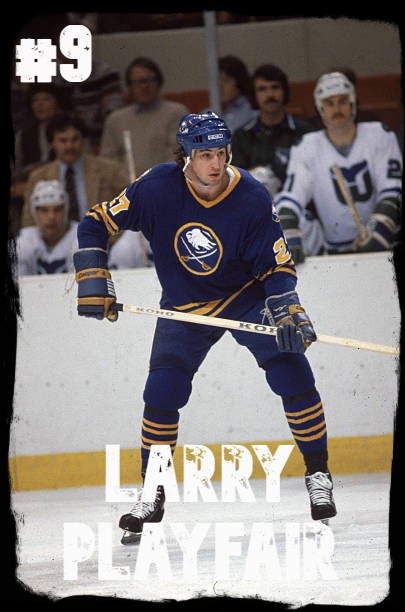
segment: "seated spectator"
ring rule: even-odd
[[[56,180],[38,181],[31,195],[30,202],[31,212],[35,222],[34,226],[23,228],[17,237],[16,242],[17,265],[18,275],[51,274],[70,272],[74,271],[73,260],[73,254],[78,249],[77,236],[77,222],[69,220],[68,210],[69,206],[68,197],[61,183]]]
[[[82,120],[85,126],[90,149],[95,154],[99,154],[101,136],[105,119],[111,111],[124,106],[126,102],[120,72],[104,61],[92,59],[90,75],[83,81],[70,81],[65,79],[59,70],[52,78],[52,82],[57,85],[62,93],[65,110],[77,114]],[[96,13],[93,18],[90,14],[59,13],[36,17],[24,26],[21,33],[21,37],[51,39],[57,51],[56,62],[58,66],[70,64],[75,64],[80,71],[80,61],[76,61],[63,53],[60,47],[60,36],[65,27],[72,25],[83,25],[91,31],[95,29],[97,21]],[[79,17],[78,21],[74,21],[75,15]]]
[[[288,113],[286,107],[290,100],[290,86],[286,74],[277,66],[270,64],[265,64],[258,67],[253,74],[253,87],[255,102],[258,108],[258,115],[242,128],[233,132],[232,163],[251,172],[260,168],[258,179],[265,183],[273,197],[285,180],[290,148],[300,140],[302,135],[314,129],[312,125]]]
[[[240,59],[231,55],[219,58],[219,81],[221,110],[220,114],[232,132],[241,127],[257,116],[257,110],[252,108],[253,101],[252,88],[251,79],[246,66]]]
[[[50,160],[54,158],[54,153],[51,148],[46,136],[46,129],[49,122],[57,113],[63,110],[58,87],[51,83],[33,83],[29,85],[27,92],[27,102],[32,111],[34,121],[30,126],[16,132],[15,147],[15,167],[14,174],[19,178],[26,179],[27,175],[34,167]]]
[[[42,164],[54,159],[54,155],[46,136],[46,129],[49,122],[62,108],[59,89],[53,83],[30,83],[26,92],[27,106],[31,111],[33,118],[31,124],[15,133],[15,148],[14,152],[15,162],[11,174],[11,187],[10,192],[13,223],[13,230],[16,234],[20,226],[20,219],[24,198],[24,193],[29,172]]]
[[[69,215],[72,220],[80,220],[91,206],[96,202],[103,201],[108,197],[113,198],[127,186],[129,179],[125,166],[123,167],[116,161],[108,159],[86,152],[86,133],[84,125],[80,119],[73,115],[67,113],[56,115],[49,123],[47,127],[47,136],[55,154],[55,160],[41,166],[30,173],[27,183],[22,219],[22,227],[35,224],[31,209],[30,202],[31,194],[37,182],[41,180],[59,180],[63,183],[70,199]]]
[[[12,61],[10,91],[10,109],[12,122],[12,126],[14,134],[21,130],[30,126],[34,121],[31,109],[27,102],[27,91],[29,83],[20,82],[20,77],[16,75],[16,64],[14,56]]]
[[[286,182],[275,203],[288,242],[293,241],[296,249],[306,252],[306,238],[303,223],[308,202],[313,202],[323,228],[327,252],[333,254],[389,250],[394,246],[398,236],[402,195],[402,156],[396,135],[380,122],[356,122],[356,94],[352,83],[343,73],[335,72],[322,74],[317,82],[314,92],[315,105],[322,119],[324,129],[305,134],[300,142],[291,149]],[[361,234],[333,169],[334,165],[338,166],[353,200],[364,229]]]
[[[189,111],[186,107],[179,103],[162,99],[161,92],[164,81],[163,75],[158,65],[148,58],[138,57],[129,64],[126,70],[125,79],[129,94],[130,104],[109,114],[105,121],[102,135],[100,153],[104,156],[117,160],[132,172],[127,157],[128,149],[126,148],[124,132],[129,131],[131,137],[134,168],[133,173],[138,176],[156,164],[173,160],[173,151],[176,146],[176,134],[179,121]]]
[[[100,150],[102,134],[105,121],[111,112],[120,108],[124,107],[126,103],[124,90],[122,86],[120,73],[105,62],[93,60],[91,74],[85,81],[74,84],[72,95],[72,102],[74,111],[83,121],[85,125],[88,138],[93,152],[97,155]]]
[[[290,100],[290,85],[286,74],[277,66],[270,64],[265,64],[258,67],[253,74],[253,85],[255,100],[259,110],[258,116],[233,134],[233,152],[232,163],[249,171],[258,180],[263,184],[274,198],[285,181],[287,168],[291,147],[299,142],[303,135],[315,129],[311,124],[287,112],[286,107]],[[322,230],[318,219],[313,215],[313,210],[309,206],[306,212],[305,226],[307,239],[306,243],[311,255],[316,255],[322,253],[324,243]],[[296,250],[292,240],[289,246],[296,264],[302,263],[302,250]]]

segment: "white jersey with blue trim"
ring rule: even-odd
[[[73,259],[73,254],[78,248],[77,232],[78,222],[71,220],[69,229],[57,244],[52,248],[48,247],[44,241],[37,226],[30,226],[21,229],[16,241],[16,247],[18,275],[54,274],[70,272],[74,272]]]
[[[366,224],[378,201],[387,198],[402,198],[402,157],[396,135],[380,122],[364,122],[358,124],[355,138],[349,150],[342,154],[330,141],[325,130],[305,134],[300,143],[291,149],[286,181],[276,199],[275,205],[278,212],[283,208],[289,208],[300,218],[311,199],[315,204],[324,232],[327,249],[344,252],[358,236],[358,228],[341,192],[332,169],[333,164],[338,165],[346,181],[361,219]]]
[[[124,230],[122,234],[110,247],[108,253],[108,269],[126,269],[144,267],[149,267],[153,266],[153,255],[149,244],[140,232],[133,232],[129,230]]]

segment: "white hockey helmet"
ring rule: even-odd
[[[322,117],[322,108],[321,101],[325,98],[336,95],[341,95],[345,94],[349,95],[349,98],[352,105],[352,113],[354,117],[356,113],[356,99],[355,90],[353,85],[346,75],[340,72],[333,72],[322,75],[318,80],[314,92],[314,97],[316,108]]]
[[[69,204],[69,198],[61,182],[57,180],[40,180],[35,186],[30,196],[31,209],[32,215],[35,217],[36,208],[42,206],[56,206],[65,205],[66,217],[68,212]]]

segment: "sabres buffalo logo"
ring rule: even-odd
[[[211,274],[217,269],[222,257],[223,249],[221,242],[212,229],[200,223],[187,223],[178,229],[175,236],[174,244],[175,250],[180,262],[189,272],[199,275],[207,275]]]

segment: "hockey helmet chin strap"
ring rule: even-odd
[[[186,156],[186,162],[183,168],[183,172],[185,176],[186,180],[188,180],[192,184],[192,180],[187,176],[186,171],[186,170],[188,166],[191,161],[192,157],[197,149],[193,149],[192,152],[192,156]],[[227,159],[224,167],[225,171],[229,165],[230,165],[232,160],[232,156],[231,145],[227,145],[226,147],[227,155]],[[209,185],[207,185],[203,183],[203,185],[207,186]]]

